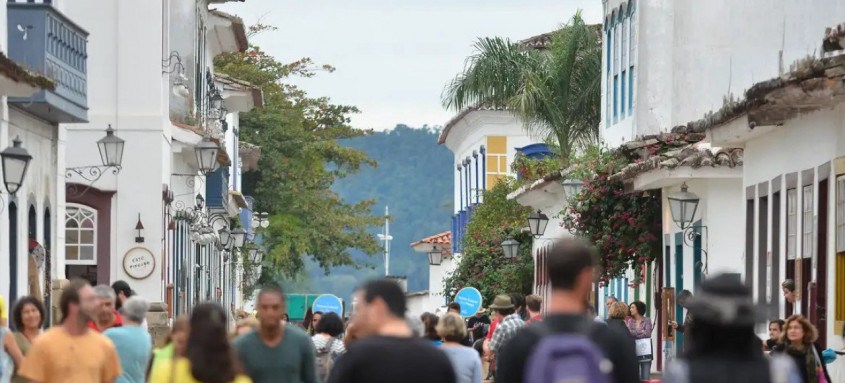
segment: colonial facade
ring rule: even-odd
[[[59,237],[67,243],[56,256],[61,260],[57,277],[85,277],[94,283],[109,283],[125,279],[135,291],[150,301],[166,303],[170,315],[186,314],[198,301],[215,300],[234,313],[240,302],[241,255],[238,248],[252,229],[252,216],[247,199],[239,191],[240,167],[237,114],[262,104],[261,91],[249,84],[214,73],[213,58],[221,53],[245,51],[248,47],[243,22],[237,17],[212,9],[220,1],[174,0],[162,2],[103,2],[84,0],[68,3],[66,11],[90,34],[87,47],[87,69],[98,74],[88,81],[89,109],[87,122],[68,126],[62,130],[67,168],[60,178],[68,183],[61,196]],[[109,126],[123,143],[121,158],[111,162],[95,149]]]
[[[446,304],[447,296],[443,289],[442,277],[450,274],[460,261],[463,237],[474,208],[483,202],[483,191],[491,189],[504,177],[514,177],[511,166],[516,157],[517,149],[537,143],[537,140],[529,136],[520,120],[509,111],[487,108],[469,108],[456,115],[445,125],[438,142],[448,147],[454,154],[456,166],[454,188],[454,199],[455,213],[452,219],[451,241],[451,251],[443,256],[443,263],[439,266],[432,266],[430,275],[441,276],[439,281],[430,280],[429,292],[431,301],[439,301],[441,306]]]
[[[701,280],[717,272],[733,273],[751,288],[760,307],[770,307],[770,318],[783,318],[795,312],[809,317],[819,329],[821,343],[835,348],[842,347],[840,332],[845,315],[843,261],[837,228],[840,222],[837,159],[844,154],[840,146],[843,114],[840,52],[820,53],[842,47],[822,39],[826,26],[839,25],[845,14],[845,3],[821,0],[812,5],[793,3],[772,5],[763,1],[689,3],[606,0],[603,53],[602,137],[610,146],[639,154],[641,159],[613,177],[626,182],[628,188],[662,195],[663,254],[644,271],[652,282],[637,289],[651,288],[646,297],[652,316],[660,325],[655,333],[658,368],[682,346],[683,333],[669,339],[665,321],[683,321],[683,309],[671,298],[685,288],[694,292]],[[681,220],[674,217],[670,198],[677,198],[683,185],[700,201],[694,215]],[[785,302],[779,285],[786,277],[797,280],[800,301],[795,308]],[[602,295],[618,295],[618,289],[604,289]],[[766,9],[766,17],[760,17],[759,9]],[[828,40],[837,40],[835,31]]]
[[[64,161],[60,125],[85,122],[88,118],[86,87],[86,41],[89,33],[73,18],[52,4],[10,1],[0,7],[0,120],[0,147],[17,145],[26,150],[31,159],[21,173],[6,165],[4,171],[6,188],[3,192],[0,219],[0,282],[0,294],[6,298],[7,309],[18,296],[31,295],[50,300],[51,281],[62,270],[64,241],[62,220],[64,216]],[[13,182],[21,184],[8,187]]]

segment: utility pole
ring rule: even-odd
[[[393,238],[390,234],[389,219],[389,208],[387,205],[385,208],[385,219],[384,230],[383,234],[378,234],[378,239],[384,242],[384,253],[385,275],[386,277],[389,276],[389,269],[390,247],[390,243]]]

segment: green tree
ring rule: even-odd
[[[465,70],[448,84],[443,95],[443,105],[451,110],[477,106],[503,107],[511,110],[522,120],[529,131],[556,139],[561,151],[561,166],[567,166],[574,149],[597,141],[599,137],[601,86],[601,32],[597,26],[586,25],[578,11],[568,23],[553,33],[551,47],[548,52],[529,48],[503,38],[482,38],[475,45],[477,53],[468,58]]]
[[[490,190],[484,192],[484,203],[476,207],[467,226],[467,234],[464,240],[460,262],[455,270],[444,282],[444,291],[451,296],[464,287],[475,287],[481,292],[485,303],[490,303],[497,294],[518,292],[524,294],[531,294],[533,286],[533,259],[531,253],[531,238],[529,233],[522,232],[526,218],[530,213],[530,208],[520,205],[514,200],[507,199],[507,195],[518,187],[513,179],[508,178],[500,181]],[[520,244],[518,256],[514,259],[505,259],[501,243],[509,237],[516,239]]]
[[[263,232],[264,245],[268,251],[263,274],[294,276],[303,269],[303,256],[310,256],[326,271],[334,265],[356,265],[349,253],[350,248],[372,255],[380,248],[368,229],[380,223],[380,218],[372,215],[371,208],[375,201],[369,200],[349,204],[330,189],[336,180],[356,172],[363,167],[377,165],[364,152],[341,145],[338,141],[366,135],[371,132],[351,128],[349,115],[358,112],[356,107],[332,104],[326,97],[311,98],[304,90],[284,82],[294,76],[312,77],[319,71],[332,71],[330,66],[315,67],[310,59],[305,58],[289,64],[281,63],[253,44],[246,52],[220,55],[215,60],[215,70],[262,88],[265,106],[240,115],[240,140],[261,146],[262,153],[258,170],[245,172],[242,178],[244,193],[256,197],[256,211],[270,212],[270,227]],[[264,25],[250,27],[250,35],[274,29]]]

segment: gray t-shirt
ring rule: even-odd
[[[273,383],[277,382],[300,383],[317,383],[315,353],[311,338],[302,330],[293,326],[283,326],[284,335],[282,341],[274,347],[269,347],[260,339],[258,331],[252,331],[237,338],[234,342],[235,348],[247,374],[254,383]]]
[[[463,346],[446,345],[439,347],[448,357],[453,367],[457,379],[455,383],[482,383],[482,367],[480,358],[477,351],[469,347]]]

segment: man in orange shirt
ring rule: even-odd
[[[88,328],[86,324],[97,312],[99,302],[88,282],[80,279],[74,279],[62,292],[60,299],[60,308],[62,315],[62,325],[51,328],[35,339],[17,374],[31,382],[46,383],[113,383],[121,373],[119,358],[113,344],[104,336]]]
[[[88,327],[98,332],[103,332],[109,328],[122,326],[123,322],[122,316],[116,309],[115,304],[117,297],[112,288],[107,285],[99,285],[94,287],[93,291],[99,302],[98,311],[96,315],[88,323]]]

